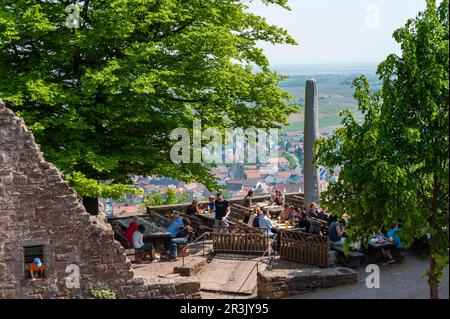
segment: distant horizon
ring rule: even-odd
[[[375,73],[377,69],[379,63],[373,62],[368,62],[366,63],[274,63],[270,64],[270,69],[276,72],[286,75],[315,75],[338,74],[360,74],[361,72],[366,73]]]

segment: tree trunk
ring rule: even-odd
[[[429,279],[428,279],[430,294],[430,299],[437,299],[439,298],[438,287],[438,283],[436,271],[436,262],[434,257],[433,256],[435,249],[436,245],[436,241],[434,237],[434,235],[429,241],[429,251],[430,255],[429,260]]]
[[[91,215],[98,215],[99,213],[98,197],[83,197],[83,204],[87,212]]]
[[[438,280],[436,268],[436,261],[434,257],[434,254],[436,250],[437,242],[438,231],[439,231],[436,218],[438,206],[438,199],[439,189],[438,180],[436,175],[434,175],[433,199],[432,204],[432,213],[429,220],[430,226],[434,231],[429,240],[429,267],[429,279],[428,279],[430,294],[430,299],[439,299],[438,286]]]

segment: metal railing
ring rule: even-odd
[[[191,242],[187,244],[182,247],[183,257],[182,255],[183,266],[185,266],[185,255],[186,249],[190,247],[194,244],[199,242],[200,239],[203,239],[202,244],[202,256],[204,256],[205,252],[205,238],[209,235],[211,235],[211,232],[206,232],[204,233],[195,239]]]
[[[259,271],[259,265],[263,263],[264,263],[265,260],[269,260],[270,261],[266,264],[270,267],[272,260],[273,262],[274,256],[271,256],[271,247],[269,244],[269,246],[263,254],[263,257],[268,253],[268,257],[266,258],[262,258],[261,259],[257,261],[257,262],[251,270],[242,284],[238,290],[238,294],[239,293],[250,277],[256,267],[257,273],[258,275]],[[277,237],[275,237],[274,240],[275,241]]]

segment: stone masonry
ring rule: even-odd
[[[336,267],[338,268],[317,268],[295,269],[286,269],[268,270],[258,273],[257,280],[258,297],[262,299],[275,299],[284,298],[301,294],[321,288],[329,288],[344,285],[355,284],[358,280],[358,275],[356,271],[346,268]]]
[[[55,166],[45,161],[39,147],[21,119],[15,116],[13,112],[0,104],[0,298],[89,298],[93,289],[107,289],[116,293],[117,298],[200,298],[199,283],[191,280],[176,282],[160,282],[156,284],[145,283],[141,278],[135,278],[129,261],[122,246],[114,238],[112,228],[102,217],[88,215],[81,202]],[[46,268],[46,278],[33,281],[25,277],[24,246],[44,246],[44,264]],[[69,265],[79,266],[79,288],[69,288],[66,284],[75,273],[71,273]]]

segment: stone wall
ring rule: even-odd
[[[180,282],[161,283],[156,286],[145,284],[141,278],[134,278],[134,273],[122,247],[114,238],[111,226],[101,216],[90,216],[85,210],[81,202],[55,166],[45,161],[39,147],[35,142],[32,133],[28,131],[22,119],[16,117],[12,111],[0,105],[0,298],[89,298],[93,289],[107,289],[115,292],[118,298],[199,298],[199,284]],[[44,264],[46,268],[46,278],[33,281],[25,277],[24,246],[44,246]],[[80,288],[68,288],[65,281],[71,273],[66,271],[68,265],[78,265]]]
[[[357,271],[346,268],[338,267],[336,268],[316,268],[294,269],[288,269],[266,270],[257,274],[257,293],[259,298],[266,299],[277,299],[302,294],[320,288],[327,288],[356,283],[358,279]]]
[[[183,203],[185,204],[167,205],[155,206],[151,206],[147,207],[147,213],[155,212],[163,216],[167,216],[173,212],[174,210],[182,212],[185,212],[190,203]],[[260,202],[267,201],[271,199],[271,195],[263,195],[259,196],[254,196],[252,200],[254,202]],[[243,205],[244,198],[239,199],[230,199],[228,200],[230,204],[236,204]],[[292,196],[303,196],[303,193],[286,193],[285,196],[287,203],[289,200]],[[200,202],[201,206],[205,206],[209,203],[206,201]]]

